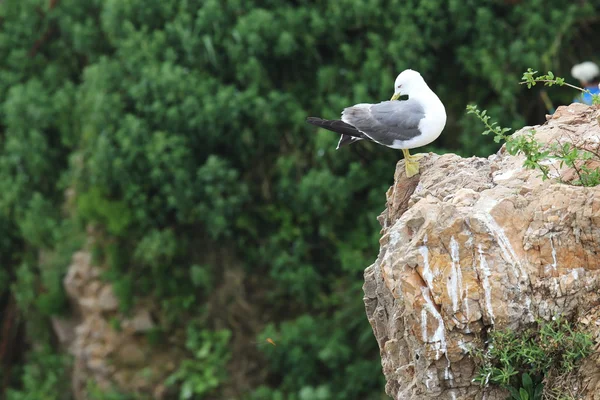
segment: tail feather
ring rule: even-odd
[[[360,139],[364,138],[363,134],[354,127],[340,120],[327,120],[315,117],[308,117],[306,121],[311,124],[328,130],[355,138],[359,138]]]
[[[359,141],[363,139],[342,134],[340,137],[340,139],[336,148],[336,150],[343,146],[351,144],[357,141]]]

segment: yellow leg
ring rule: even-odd
[[[405,161],[405,167],[406,173],[409,178],[419,173],[419,165],[418,160],[425,156],[421,154],[410,155],[409,150],[407,149],[401,149],[404,155]]]

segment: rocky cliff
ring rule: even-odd
[[[600,187],[589,188],[560,183],[555,179],[542,181],[539,171],[523,168],[523,157],[510,156],[503,147],[498,153],[487,158],[462,158],[454,154],[438,155],[431,154],[421,161],[421,174],[409,179],[405,175],[402,161],[397,164],[394,184],[387,193],[387,207],[379,219],[382,226],[379,257],[365,272],[364,299],[367,314],[380,348],[387,393],[395,399],[505,399],[506,393],[498,389],[482,389],[472,380],[477,369],[468,353],[471,347],[482,347],[486,332],[492,328],[521,330],[537,318],[549,319],[558,314],[576,318],[585,323],[596,338],[600,320],[597,313],[589,311],[600,303]],[[546,143],[572,141],[594,144],[600,142],[599,111],[589,106],[575,104],[559,109],[544,125],[535,127],[537,140]],[[587,399],[600,398],[599,369],[595,355],[584,363],[579,379]],[[570,174],[556,161],[553,169],[564,178]],[[532,128],[525,128],[515,135],[523,134]]]
[[[107,266],[94,261],[90,249],[95,239],[95,231],[88,228],[89,244],[74,254],[63,283],[71,305],[72,313],[67,316],[52,318],[53,329],[63,349],[73,357],[73,367],[71,371],[71,384],[74,400],[84,400],[98,398],[90,395],[94,387],[105,396],[109,393],[122,393],[142,399],[176,399],[178,387],[164,383],[181,365],[183,360],[191,360],[190,350],[186,348],[186,331],[174,324],[152,296],[137,297],[134,304],[125,311],[116,295],[118,288],[106,279]],[[229,343],[234,353],[242,356],[236,357],[227,364],[228,387],[206,399],[224,398],[231,399],[241,398],[263,382],[267,375],[255,338],[262,327],[257,308],[250,302],[246,284],[246,275],[236,264],[232,256],[214,250],[208,256],[216,258],[209,261],[222,267],[223,276],[222,283],[216,286],[206,306],[212,322],[218,327],[231,327],[233,335]],[[201,361],[193,361],[201,368]]]
[[[77,400],[85,400],[89,398],[90,388],[97,387],[104,392],[115,390],[147,396],[157,399],[165,398],[167,389],[163,383],[167,376],[173,372],[184,355],[181,344],[182,340],[176,336],[168,338],[169,343],[157,346],[150,339],[157,326],[151,312],[158,307],[148,301],[140,301],[131,312],[124,314],[119,310],[119,303],[113,291],[113,285],[102,279],[103,269],[93,264],[91,254],[84,250],[75,254],[64,280],[65,289],[73,306],[74,314],[69,318],[53,318],[53,326],[59,340],[73,357],[72,385],[73,397]]]

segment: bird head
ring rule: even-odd
[[[410,69],[406,69],[398,75],[395,81],[394,88],[394,95],[391,100],[397,100],[400,96],[404,95],[408,95],[409,97],[423,88],[423,86],[427,87],[424,80],[419,72]]]

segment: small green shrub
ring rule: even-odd
[[[495,331],[491,332],[485,350],[478,350],[473,352],[473,356],[481,367],[474,381],[485,387],[489,384],[496,384],[508,389],[515,400],[527,399],[520,393],[522,387],[530,396],[543,389],[538,389],[544,377],[550,373],[561,374],[573,371],[581,359],[590,354],[592,346],[591,336],[574,328],[568,321],[560,316],[548,322],[538,321],[537,326],[520,333],[511,330]],[[518,393],[521,397],[514,397]],[[537,397],[528,397],[532,399]]]

